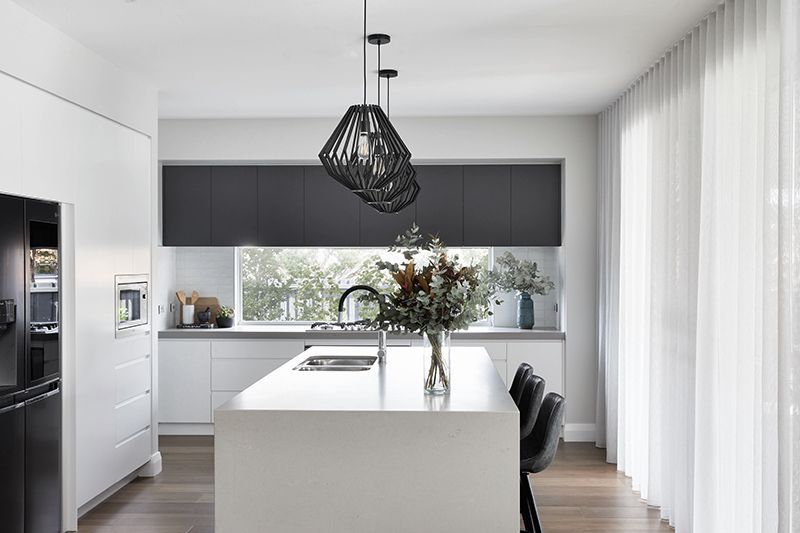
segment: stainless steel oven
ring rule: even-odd
[[[116,337],[120,337],[149,332],[149,304],[148,295],[149,277],[146,273],[136,275],[119,275],[115,276],[116,307],[115,311],[116,321]]]

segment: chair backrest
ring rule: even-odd
[[[547,394],[543,401],[533,430],[528,439],[527,445],[522,447],[530,451],[527,456],[522,458],[522,470],[532,473],[537,473],[548,467],[554,458],[558,445],[565,409],[566,399],[559,394],[552,392]]]
[[[520,439],[524,439],[528,437],[534,429],[542,403],[546,384],[545,380],[541,377],[531,373],[527,376],[523,385],[519,407],[520,413]]]
[[[532,374],[533,370],[531,366],[527,363],[524,362],[519,365],[512,382],[509,392],[518,408],[519,408],[522,391],[525,380],[528,375]]]

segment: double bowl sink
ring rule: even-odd
[[[292,370],[299,371],[365,371],[370,369],[377,359],[377,356],[347,356],[319,355],[319,356],[310,356]]]

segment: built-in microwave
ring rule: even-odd
[[[146,273],[136,275],[119,275],[115,276],[116,307],[115,311],[116,321],[116,337],[122,337],[137,334],[143,334],[149,332],[149,308],[148,293],[149,277]]]

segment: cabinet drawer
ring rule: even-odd
[[[120,365],[115,368],[116,402],[118,404],[151,390],[151,361],[149,355],[148,357]]]
[[[282,365],[290,359],[264,359],[248,358],[244,359],[230,358],[212,360],[211,381],[211,387],[213,391],[241,391],[248,387]]]
[[[184,355],[211,356],[211,341],[180,340],[159,340],[159,356]]]
[[[227,340],[223,341],[213,341],[211,347],[211,353],[213,358],[233,358],[242,359],[247,358],[270,359],[289,359],[301,353],[304,349],[305,344],[303,340]]]
[[[151,398],[149,392],[129,400],[115,407],[116,443],[117,445],[134,436],[145,429],[149,428],[151,419]]]

